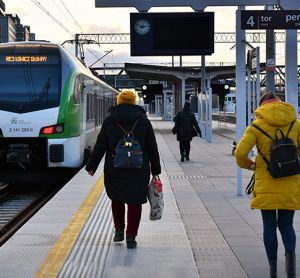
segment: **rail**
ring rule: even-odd
[[[2,246],[16,231],[34,215],[37,211],[49,201],[63,185],[59,184],[61,185],[43,187],[43,186],[34,187],[28,186],[9,186],[6,190],[5,194],[0,194],[0,246]]]

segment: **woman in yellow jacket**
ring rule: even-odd
[[[267,165],[260,153],[262,153],[265,158],[270,159],[270,148],[272,140],[253,126],[249,126],[246,130],[237,147],[235,153],[237,163],[240,167],[255,171],[255,182],[252,194],[251,209],[260,209],[263,221],[263,233],[264,243],[270,267],[270,277],[277,277],[277,252],[278,244],[276,232],[278,226],[281,235],[285,249],[287,277],[291,278],[296,276],[295,250],[296,242],[296,235],[293,225],[294,211],[300,209],[300,174],[284,177],[274,179],[267,169]],[[279,128],[286,135],[292,122],[295,121],[289,133],[288,138],[291,138],[297,146],[298,153],[300,153],[300,124],[297,120],[295,109],[290,104],[280,101],[274,93],[270,92],[263,95],[259,102],[260,106],[256,111],[256,119],[253,123],[275,139],[275,131]],[[255,162],[248,158],[248,154],[254,146],[256,144],[260,152],[256,157]]]

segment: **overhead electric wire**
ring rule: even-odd
[[[52,12],[56,15],[61,14],[63,17],[64,21],[63,21],[65,24],[64,20],[65,21],[69,21],[70,25],[71,23],[73,27],[74,25],[74,28],[78,29],[78,27],[76,23],[75,23],[73,19],[70,15],[68,11],[67,12],[65,6],[58,2],[61,0],[52,0],[52,3],[56,6],[57,10],[57,12]],[[82,29],[79,26],[80,30]],[[59,19],[61,20],[61,16]]]
[[[93,52],[96,50],[92,50],[88,48],[87,47],[87,51],[93,55],[96,59],[99,59],[99,55],[98,55]],[[102,60],[101,62],[103,63]]]
[[[67,28],[56,18],[38,1],[36,0],[30,0],[45,13],[56,23],[68,33],[73,36],[75,35]]]
[[[83,33],[83,29],[82,28],[78,22],[74,17],[70,11],[64,3],[63,0],[59,0],[64,7],[68,13],[72,18],[75,23],[79,28],[81,31],[81,33]]]
[[[66,31],[73,36],[75,34],[73,34],[57,19],[38,1],[36,0],[30,0],[36,5],[43,11],[53,20],[61,27]],[[63,1],[64,0],[59,0],[60,2],[71,17],[77,26],[80,28],[82,34],[83,30],[82,28],[76,19],[74,17],[68,8]],[[99,59],[99,56],[94,53],[89,49],[86,50],[91,53],[95,58]],[[57,7],[57,4],[56,5]]]

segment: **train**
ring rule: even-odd
[[[98,78],[75,57],[68,53],[62,46],[53,43],[32,41],[33,42],[17,42],[0,44],[0,182],[17,182],[34,176],[50,174],[51,178],[55,177],[55,169],[78,169],[85,164],[94,145],[104,119],[110,106],[114,105],[119,91]]]

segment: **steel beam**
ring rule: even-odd
[[[99,44],[130,44],[130,33],[110,33],[112,34],[104,33],[95,34],[89,33],[91,34],[76,34],[78,37],[78,39],[87,39],[96,41]],[[234,32],[215,32],[214,37],[214,43],[236,43],[236,36]],[[246,41],[250,43],[266,43],[266,36],[265,32],[250,32],[246,34]],[[285,43],[285,32],[275,32],[274,39],[275,43]],[[298,42],[300,42],[300,32],[298,32]]]
[[[204,10],[206,7],[211,6],[257,6],[274,5],[278,5],[282,3],[288,3],[295,0],[233,0],[193,0],[189,1],[185,0],[163,0],[165,1],[157,0],[140,1],[136,0],[95,0],[95,8],[112,7],[135,7],[138,11],[142,12],[146,12],[152,7],[192,7],[195,11]]]

